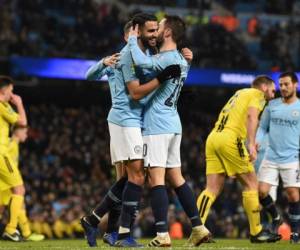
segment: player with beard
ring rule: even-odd
[[[273,200],[269,193],[271,186],[278,186],[279,182],[279,176],[281,177],[285,191],[286,191],[289,204],[289,208],[288,213],[292,232],[290,238],[290,243],[299,243],[300,209],[299,199],[300,177],[299,156],[300,144],[300,102],[297,96],[298,79],[295,73],[291,72],[285,72],[280,75],[279,80],[279,85],[282,98],[278,98],[270,102],[263,113],[257,135],[257,143],[261,145],[264,134],[268,133],[269,143],[267,147],[266,154],[258,173],[259,187],[260,202],[265,210],[270,214],[273,220],[273,228],[277,229],[282,221],[281,217],[276,208]]]
[[[143,72],[142,69],[136,68],[133,63],[128,46],[125,46],[120,53],[120,60],[113,70],[113,77],[109,80],[112,98],[112,107],[109,113],[108,118],[109,129],[111,140],[110,144],[112,163],[125,162],[127,176],[120,179],[113,185],[101,203],[93,210],[91,214],[83,217],[81,221],[87,237],[89,246],[96,246],[97,226],[107,211],[114,206],[122,206],[121,214],[120,225],[118,235],[118,246],[123,247],[134,247],[141,246],[131,237],[130,230],[132,220],[137,212],[144,182],[144,175],[142,161],[143,142],[141,132],[141,121],[143,105],[143,100],[138,101],[159,86],[159,84],[169,77],[176,77],[181,71],[176,67],[172,66],[164,69],[155,79],[151,72]],[[155,16],[142,13],[136,15],[132,20],[140,24],[143,29],[142,38],[139,45],[143,50],[155,48],[156,44],[157,30],[157,21]]]

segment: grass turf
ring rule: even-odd
[[[286,250],[300,249],[300,244],[291,244],[287,241],[283,241],[275,243],[256,244],[252,244],[247,240],[216,239],[216,243],[208,243],[200,245],[198,248],[202,250],[211,250],[215,249],[224,250]],[[85,240],[47,240],[39,242],[21,242],[17,243],[4,241],[0,241],[0,250],[4,249],[9,250],[17,250],[21,249],[24,250],[28,249],[35,250],[44,250],[48,249],[59,250],[66,250],[73,249],[71,250],[91,249],[87,245]],[[185,247],[186,240],[175,240],[171,242],[173,247],[168,249],[188,249],[188,247]],[[97,248],[92,248],[93,249],[108,249],[112,250],[119,249],[121,248],[116,248],[110,247],[99,240]],[[146,244],[150,241],[148,239],[144,239],[139,241],[140,242]],[[151,248],[145,247],[144,249],[158,249],[156,248]]]

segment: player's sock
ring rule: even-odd
[[[297,202],[289,202],[289,208],[288,212],[290,223],[292,233],[293,232],[298,233],[298,231],[300,224],[300,205],[299,201]]]
[[[271,196],[269,195],[268,195],[264,198],[260,198],[260,203],[263,207],[271,216],[273,220],[277,218],[278,218],[279,214],[277,210],[274,202]]]
[[[23,209],[21,211],[19,215],[18,222],[20,224],[18,224],[21,230],[22,234],[23,237],[27,238],[31,233],[31,231],[28,219],[27,217],[25,208],[23,206]]]
[[[247,215],[249,223],[250,229],[250,234],[253,236],[257,235],[262,229],[262,226],[260,222],[260,206],[259,202],[258,193],[257,191],[245,191],[242,193],[243,199],[243,205]]]
[[[196,201],[193,193],[189,186],[188,186],[186,182],[185,183],[175,189],[175,191],[183,208],[190,220],[193,228],[194,227],[201,225],[202,225],[201,221],[199,217],[198,210],[196,205]]]
[[[106,232],[108,233],[117,232],[119,227],[119,220],[121,212],[121,203],[120,205],[111,209],[108,216],[107,228]]]
[[[159,233],[164,233],[168,232],[168,225],[167,220],[168,210],[169,200],[168,202],[168,197],[165,185],[158,185],[151,188],[150,193],[151,205],[155,221],[156,232]]]
[[[200,218],[202,223],[205,224],[207,217],[211,207],[214,202],[216,198],[217,197],[206,189],[198,196],[197,203],[197,207],[199,212]]]
[[[102,217],[112,208],[117,206],[121,204],[122,198],[122,193],[125,185],[127,181],[127,177],[122,177],[124,178],[119,179],[110,189],[100,204],[98,204],[91,214],[85,217],[85,220],[91,225],[95,227],[98,225]]]
[[[142,194],[142,187],[133,183],[128,181],[125,186],[123,193],[122,200],[122,207],[120,219],[120,227],[119,229],[118,240],[120,240],[130,236],[130,227],[132,223],[132,218],[134,217],[137,210],[139,206],[139,202]]]
[[[23,206],[24,200],[24,196],[20,195],[13,194],[12,193],[11,198],[9,205],[9,221],[4,231],[10,234],[11,234],[15,233],[18,222],[18,218]]]

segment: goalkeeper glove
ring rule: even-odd
[[[157,75],[156,77],[160,83],[166,82],[165,81],[173,78],[177,78],[181,76],[181,72],[180,65],[176,64],[177,65],[173,64],[175,65],[170,65],[168,66]]]

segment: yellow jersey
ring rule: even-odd
[[[14,124],[18,121],[19,117],[18,113],[16,113],[10,105],[9,103],[5,102],[0,102],[0,154],[4,154],[7,153],[7,149],[9,144],[10,139],[9,136],[9,132],[10,126]]]
[[[19,143],[16,141],[12,139],[11,139],[8,146],[8,153],[10,157],[13,161],[13,165],[14,163],[16,167],[18,167],[19,161]]]
[[[241,139],[246,139],[247,135],[247,127],[246,129],[247,120],[248,108],[253,107],[257,109],[261,112],[263,110],[266,103],[263,92],[257,89],[253,88],[242,89],[237,91],[229,100],[225,105],[221,111],[219,115],[218,119],[213,130],[213,131],[218,132],[227,131],[231,131],[237,134]]]

